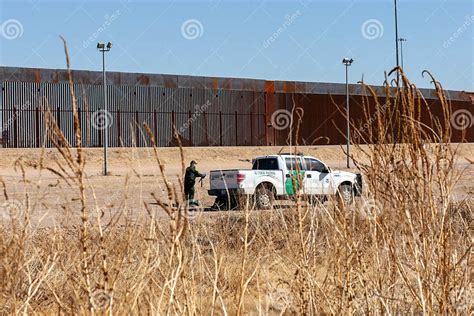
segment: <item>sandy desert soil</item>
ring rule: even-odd
[[[102,176],[103,153],[102,149],[86,149],[86,170],[88,178],[87,202],[91,210],[103,210],[107,216],[111,216],[119,209],[125,209],[136,214],[147,214],[145,203],[163,217],[165,213],[150,203],[154,200],[151,193],[159,197],[165,198],[165,189],[152,148],[112,148],[108,150],[110,176]],[[54,174],[46,170],[40,171],[33,167],[39,163],[42,153],[41,149],[0,149],[0,176],[4,181],[9,199],[21,204],[28,203],[33,211],[33,222],[48,226],[61,221],[70,212],[78,212],[78,190],[67,185]],[[198,171],[207,172],[214,169],[250,168],[250,161],[254,156],[284,152],[289,152],[289,148],[273,147],[204,147],[200,148],[183,148],[186,164],[193,159],[198,161]],[[474,144],[463,144],[459,149],[459,159],[456,166],[462,172],[462,176],[455,189],[456,195],[462,197],[474,195],[474,165],[468,162],[474,160]],[[300,147],[298,150],[323,160],[332,168],[345,170],[345,157],[341,146],[320,146],[316,147]],[[181,161],[179,148],[158,148],[158,154],[165,166],[165,173],[170,182],[178,184],[181,177]],[[197,184],[197,198],[206,206],[211,206],[214,200],[206,194],[210,181],[206,178],[202,187]],[[45,166],[56,167],[57,153],[56,149],[45,149],[43,154]],[[5,204],[5,196],[0,194],[0,205]],[[21,165],[25,171],[25,178],[23,178]]]

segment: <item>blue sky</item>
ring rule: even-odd
[[[73,69],[101,70],[101,57],[95,48],[97,41],[111,41],[114,46],[107,56],[107,69],[115,71],[178,74],[209,76],[325,82],[344,82],[344,68],[341,63],[343,57],[352,57],[355,61],[350,70],[350,81],[355,82],[363,78],[368,84],[382,84],[385,72],[395,66],[395,53],[393,0],[353,0],[236,1],[229,0],[159,1],[143,0],[97,1],[2,0],[0,4],[0,65],[48,68],[65,68],[65,59],[59,34],[67,38]],[[421,87],[430,87],[429,80],[420,75],[424,69],[430,70],[446,89],[474,91],[474,17],[473,0],[421,0],[415,1],[399,0],[399,36],[408,39],[404,44],[404,64],[406,72],[412,81]]]

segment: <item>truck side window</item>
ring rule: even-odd
[[[316,171],[321,173],[326,172],[326,168],[324,164],[316,159],[306,158],[305,159],[306,170],[311,171]]]
[[[257,159],[253,164],[252,169],[255,170],[279,170],[278,164],[278,160],[275,158],[260,158],[262,159]]]
[[[303,170],[302,166],[301,165],[301,161],[300,159],[292,158],[286,158],[285,160],[286,166],[288,170]]]

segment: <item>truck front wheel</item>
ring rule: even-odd
[[[275,196],[273,191],[272,188],[266,185],[260,185],[257,189],[255,195],[255,199],[256,205],[258,209],[267,210],[272,209],[275,200]]]
[[[347,206],[352,204],[354,199],[352,185],[348,184],[341,184],[338,189],[337,196],[340,202],[342,202],[342,204]]]

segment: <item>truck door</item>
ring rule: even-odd
[[[314,158],[304,158],[306,170],[305,185],[309,194],[314,195],[318,195],[329,194],[330,190],[330,174],[326,166],[320,161]]]

